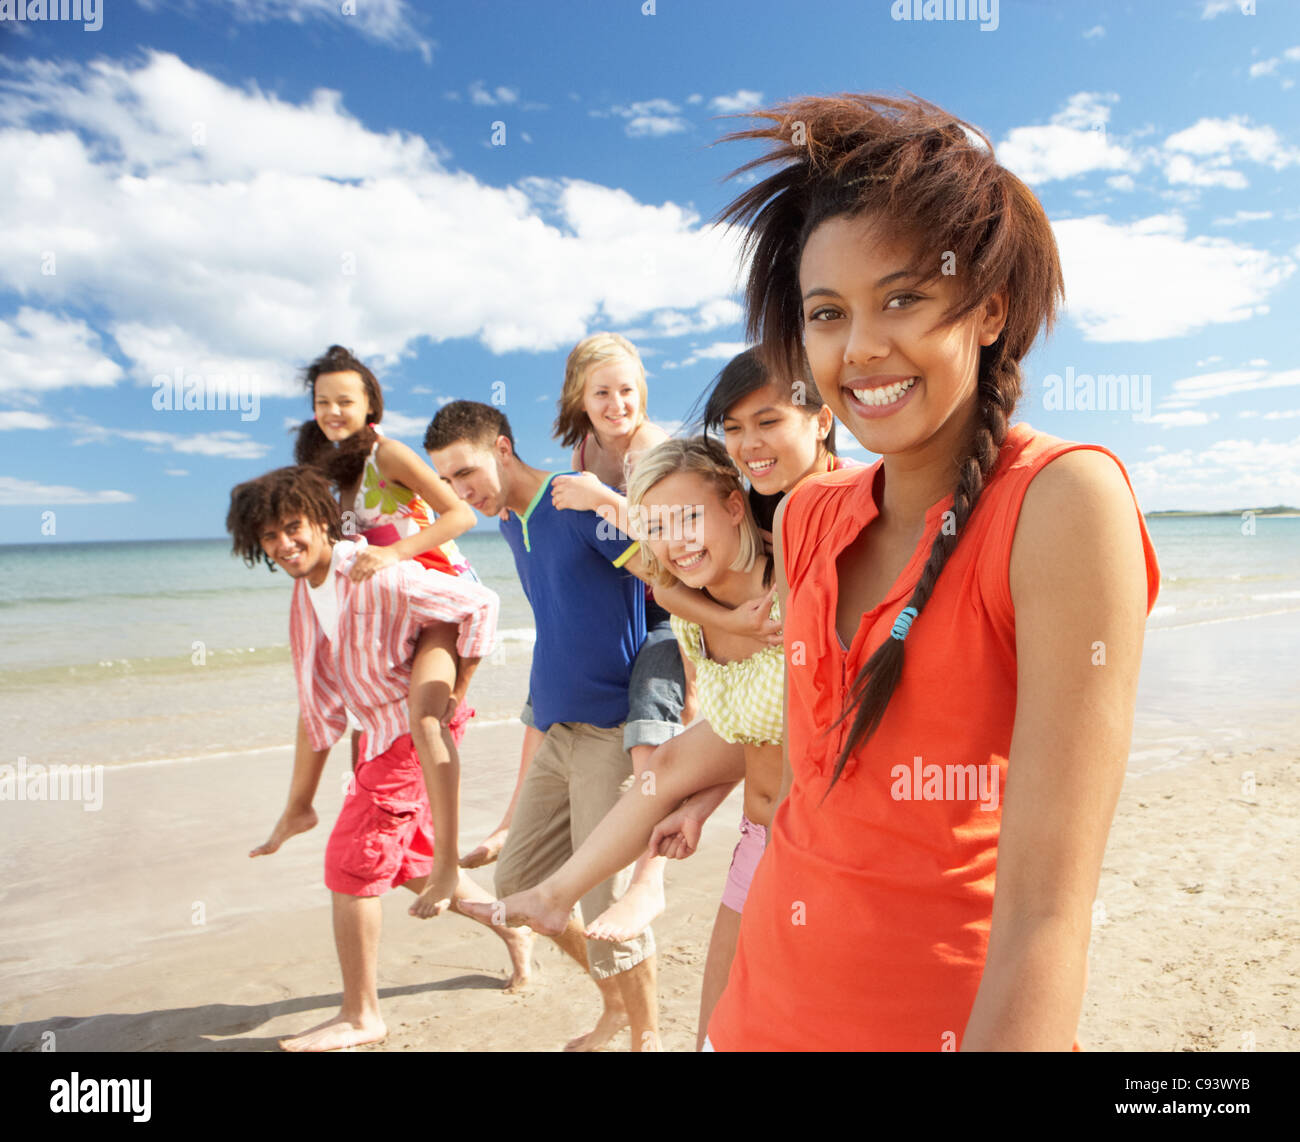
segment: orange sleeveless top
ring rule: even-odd
[[[808,477],[790,495],[783,520],[783,552],[790,591],[785,624],[789,755],[794,783],[777,813],[748,897],[728,985],[712,1015],[708,1035],[717,1050],[950,1050],[959,1047],[983,972],[991,921],[1001,808],[1016,705],[1015,617],[1009,583],[1010,552],[1021,505],[1030,480],[1051,460],[1076,448],[1107,449],[1064,442],[1018,423],[1009,430],[993,473],[923,612],[907,636],[905,665],[881,725],[865,747],[851,756],[833,792],[821,803],[850,722],[825,733],[843,709],[845,692],[866,659],[883,642],[915,586],[952,495],[927,510],[925,533],[912,559],[881,604],[864,614],[850,649],[842,646],[836,630],[837,557],[879,513],[871,490],[881,464]],[[1155,554],[1135,499],[1146,559],[1149,613],[1160,583]]]

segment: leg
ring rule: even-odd
[[[549,935],[563,930],[574,904],[596,886],[638,857],[645,850],[654,827],[690,794],[715,785],[742,780],[745,772],[744,746],[723,742],[705,722],[698,722],[688,730],[657,748],[650,763],[656,778],[652,790],[647,782],[632,786],[580,846],[573,858],[530,890],[503,896],[495,909],[501,922],[524,924]],[[502,886],[498,880],[498,895],[502,896]]]
[[[535,937],[531,930],[525,927],[507,927],[495,926],[480,914],[466,910],[462,905],[469,903],[491,906],[493,898],[462,871],[450,908],[468,918],[489,928],[504,941],[510,958],[512,973],[503,990],[511,994],[524,990],[529,982],[531,971],[531,955]],[[408,880],[400,886],[418,894],[422,893],[426,885],[427,877],[420,876]]]
[[[532,724],[531,704],[530,700],[521,716],[526,727],[521,754],[520,767],[512,797],[501,823],[495,828],[481,844],[460,859],[461,868],[475,868],[492,863],[497,859],[506,839],[511,822],[528,769],[545,735]]]
[[[427,627],[422,633],[414,653],[408,702],[411,734],[423,771],[437,843],[433,864],[424,890],[411,912],[422,919],[438,914],[440,902],[450,901],[458,885],[457,844],[459,808],[459,754],[443,723],[458,667],[456,648],[457,628],[446,622]]]
[[[607,909],[587,925],[586,933],[589,938],[616,941],[627,940],[644,930],[665,908],[664,875],[667,859],[647,851],[638,856],[627,891]],[[633,761],[634,789],[645,782],[644,775],[649,772],[654,746],[638,745],[629,750]]]
[[[702,984],[700,1013],[697,1034],[697,1051],[703,1050],[703,1045],[712,1011],[726,986],[737,946],[741,920],[741,914],[724,905],[720,905],[718,911],[709,946]]]
[[[343,977],[343,1002],[338,1015],[300,1035],[279,1041],[282,1050],[298,1052],[327,1051],[380,1041],[386,1036],[386,1029],[379,1012],[377,988],[377,959],[382,916],[378,896],[359,897],[333,892],[333,914],[336,948]]]

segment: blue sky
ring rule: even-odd
[[[385,387],[388,431],[416,446],[439,401],[502,392],[525,459],[554,468],[566,459],[548,437],[566,353],[579,337],[604,327],[629,334],[645,354],[653,418],[672,429],[743,340],[735,241],[709,221],[737,189],[722,177],[756,152],[741,144],[709,145],[741,122],[716,118],[810,92],[914,91],[980,127],[1044,202],[1061,247],[1069,305],[1054,335],[1028,358],[1021,418],[1063,437],[1104,443],[1124,459],[1145,509],[1300,503],[1300,274],[1300,3],[1289,1],[1155,0],[1127,3],[1002,0],[981,20],[896,20],[891,0],[655,0],[439,3],[317,0],[113,0],[93,31],[74,21],[0,20],[0,360],[0,518],[5,542],[38,542],[53,511],[55,540],[221,536],[230,486],[290,460],[288,426],[308,413],[296,370],[335,340],[351,346],[375,367]],[[223,411],[155,409],[157,378],[226,376],[258,401]],[[1059,409],[1056,380],[1126,374],[1140,409]]]

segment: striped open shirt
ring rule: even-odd
[[[412,560],[401,560],[357,584],[346,575],[366,539],[338,542],[330,570],[336,577],[339,618],[336,643],[325,637],[310,598],[306,576],[295,581],[291,607],[290,638],[298,689],[300,713],[313,750],[329,749],[346,728],[346,707],[355,713],[365,733],[360,759],[365,762],[387,750],[399,737],[409,732],[408,695],[414,647],[424,627],[440,621],[459,625],[457,648],[461,658],[479,658],[491,653],[495,639],[499,602],[497,594],[479,583],[426,568]]]

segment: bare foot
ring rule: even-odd
[[[382,1041],[387,1035],[386,1025],[376,1016],[373,1020],[347,1020],[341,1014],[295,1037],[279,1040],[279,1047],[288,1052],[319,1052],[342,1049]]]
[[[274,853],[290,837],[310,830],[317,824],[318,818],[313,808],[309,806],[301,809],[287,808],[277,822],[269,839],[263,844],[251,850],[248,856],[253,857]]]
[[[409,914],[417,918],[424,919],[439,915],[450,906],[452,898],[456,891],[460,878],[459,867],[439,868],[436,864],[426,878],[425,887],[408,910]]]
[[[567,925],[573,907],[553,898],[539,886],[508,896],[502,900],[479,903],[466,902],[461,906],[467,915],[483,920],[495,926],[527,926],[540,933],[551,936],[560,935]]]
[[[531,978],[531,963],[532,950],[535,939],[534,933],[525,927],[498,929],[507,947],[511,962],[512,973],[503,990],[507,994],[517,994],[526,990]]]
[[[625,1009],[621,1007],[613,1008],[606,1005],[595,1028],[591,1031],[568,1042],[564,1048],[564,1052],[588,1052],[597,1050],[609,1042],[621,1031],[629,1027],[629,1020]]]
[[[481,867],[496,861],[507,837],[508,829],[499,829],[487,837],[485,841],[465,855],[459,861],[460,867],[467,869]]]
[[[588,938],[618,942],[631,939],[640,934],[664,910],[665,900],[661,874],[630,885],[625,894],[588,925],[585,933]]]

